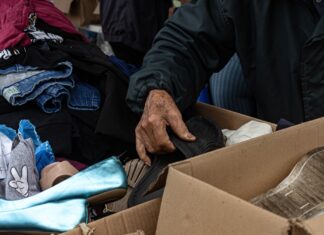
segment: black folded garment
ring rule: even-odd
[[[148,171],[133,190],[128,201],[128,206],[131,207],[162,196],[163,192],[163,188],[152,192],[148,192],[151,186],[155,184],[161,174],[163,174],[169,164],[186,159],[211,151],[225,146],[225,138],[220,128],[214,123],[202,117],[194,117],[185,122],[190,132],[196,137],[196,141],[192,142],[188,142],[180,139],[174,133],[170,133],[170,138],[177,149],[176,152],[165,155],[156,155],[152,156],[152,165]]]

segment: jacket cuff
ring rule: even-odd
[[[151,90],[163,90],[167,91],[174,99],[174,97],[172,90],[172,89],[165,81],[161,80],[153,79],[147,80],[147,79],[139,84],[135,84],[137,83],[132,81],[132,78],[128,90],[126,100],[127,103],[131,110],[136,113],[142,113],[144,109],[145,103],[148,95]]]

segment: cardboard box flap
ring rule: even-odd
[[[283,180],[288,174],[301,157],[311,150],[324,145],[324,119],[317,119],[317,120],[299,125],[265,136],[214,151],[189,160],[171,165],[173,167],[178,170],[194,177],[243,199],[248,200],[255,196],[260,194],[275,186]],[[276,174],[273,174],[275,168]]]
[[[324,222],[324,215],[320,215],[322,216],[317,216],[313,218],[303,221],[296,221],[296,226],[300,228],[304,231],[304,234],[311,235],[323,235],[324,233],[323,220]]]
[[[247,202],[215,188],[203,182],[193,178],[174,169],[170,168],[159,216],[156,235],[164,235],[197,234],[212,235],[219,234],[234,235],[241,234],[239,235],[282,234],[288,234],[290,227],[289,222],[285,219],[252,205]]]
[[[92,235],[121,235],[135,232],[140,230],[144,231],[145,235],[154,235],[156,230],[156,226],[159,212],[161,202],[160,198],[155,200],[151,201],[112,215],[99,220],[88,224],[88,227],[96,229]],[[83,235],[83,234],[80,228],[77,228],[68,232],[64,233],[64,235]]]
[[[74,0],[52,0],[53,4],[60,10],[64,13],[66,13],[66,14],[70,12],[71,5],[73,1]]]
[[[253,118],[249,116],[228,110],[210,105],[201,103],[197,103],[195,106],[195,114],[203,116],[209,119],[213,120],[218,124],[219,124],[222,129],[228,129],[235,130],[242,126],[244,124],[252,120],[254,120],[262,122],[267,123],[272,126],[273,131],[274,130],[276,129],[276,125],[259,119]]]

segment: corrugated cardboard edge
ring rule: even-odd
[[[148,202],[112,215],[99,220],[88,224],[89,228],[95,228],[94,235],[119,235],[136,232],[138,230],[143,230],[146,235],[154,235],[156,230],[156,226],[159,212],[161,201],[161,199],[157,199]],[[70,231],[62,234],[67,235],[83,235],[80,228],[75,229]]]
[[[300,234],[311,235],[323,235],[324,233],[324,227],[323,223],[324,219],[324,215],[322,215],[303,221],[299,220],[295,220],[293,221],[293,225],[299,230],[303,231],[304,232]]]
[[[260,208],[256,207],[241,199],[233,196],[210,185],[185,174],[173,168],[170,168],[166,186],[161,207],[156,234],[166,234],[170,235],[174,234],[178,235],[185,234],[199,234],[210,235],[215,234],[238,235],[236,234],[245,235],[274,234],[278,235],[283,234],[288,235],[291,228],[289,221],[279,216],[273,214]],[[187,195],[191,196],[185,197]]]
[[[253,120],[269,124],[272,127],[273,131],[276,129],[276,124],[275,124],[259,119],[239,113],[229,110],[203,103],[197,103],[195,106],[195,112],[196,114],[204,116],[206,118],[217,121],[221,128],[233,129],[233,130],[237,129],[243,125],[244,124],[252,120]]]

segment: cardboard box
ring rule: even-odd
[[[214,234],[231,235],[258,235],[262,234],[281,235],[298,235],[302,234],[315,235],[324,234],[324,215],[303,221],[292,219],[287,219],[255,206],[249,202],[250,199],[274,187],[286,177],[298,161],[309,151],[324,145],[324,118],[321,118],[252,140],[208,153],[201,156],[171,165],[162,201],[156,234],[170,235],[175,234],[199,234],[210,235]]]
[[[146,235],[155,234],[157,219],[159,212],[160,200],[156,200],[129,209],[89,224],[89,227],[97,228],[94,234],[111,235],[121,235],[134,232],[139,229],[144,231]],[[247,122],[253,120],[259,120],[245,115],[213,106],[200,103],[196,105],[195,110],[196,115],[201,115],[218,123],[221,128],[236,129]],[[82,235],[81,230],[78,228],[63,234],[66,235]],[[162,176],[156,187],[161,187],[165,182]],[[275,130],[276,125],[269,123]]]
[[[81,26],[87,25],[93,23],[100,23],[100,19],[99,14],[94,13],[98,5],[98,0],[51,0],[56,7],[66,14],[73,24],[78,27]]]
[[[96,221],[89,224],[89,227],[96,229],[93,235],[123,235],[129,233],[133,233],[139,230],[143,230],[146,235],[151,235],[155,234],[157,221],[161,202],[160,200],[154,200],[115,214]],[[222,128],[232,129],[236,129],[247,122],[253,120],[259,120],[248,116],[213,106],[200,103],[195,106],[195,112],[197,115],[201,115],[214,121]],[[80,228],[78,228],[62,234],[66,235],[82,235]],[[159,181],[156,187],[164,186],[166,175],[164,175]],[[275,130],[276,125],[269,123]],[[27,234],[22,232],[21,234]]]
[[[200,115],[213,121],[218,124],[221,129],[225,129],[236,130],[244,124],[252,120],[258,121],[262,122],[267,123],[272,126],[273,131],[275,131],[277,125],[258,119],[242,114],[232,111],[224,109],[210,105],[201,103],[197,103],[194,109],[196,115]],[[168,171],[166,171],[160,175],[158,180],[154,184],[151,188],[149,188],[148,192],[154,191],[162,187],[166,184],[166,180]]]
[[[274,130],[276,129],[276,125],[272,123],[249,116],[232,111],[221,108],[214,106],[202,103],[197,103],[194,108],[195,112],[196,115],[200,115],[211,120],[216,122],[222,129],[228,129],[235,130],[242,126],[244,124],[252,120],[254,120],[262,122],[267,123],[272,126],[273,131]]]
[[[141,230],[145,232],[145,235],[154,235],[156,230],[156,226],[159,212],[161,201],[160,199],[156,199],[121,212],[104,218],[94,222],[88,224],[88,227],[95,229],[93,235],[123,235],[131,233],[135,233],[137,230]],[[79,227],[75,229],[70,231],[62,234],[63,235],[84,235]]]

